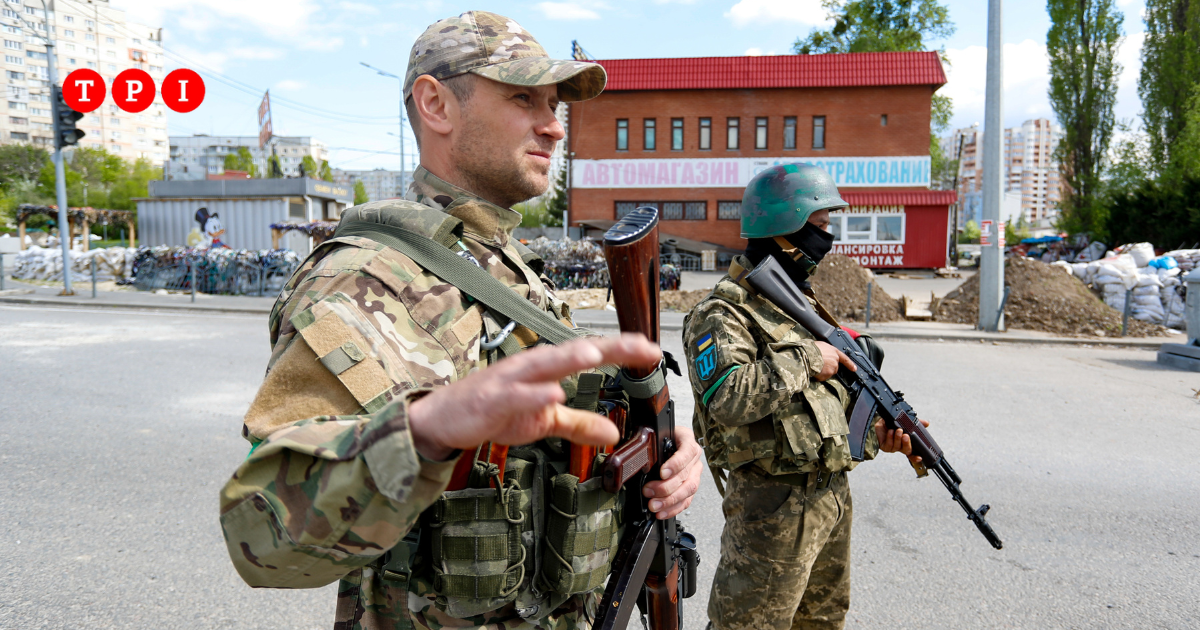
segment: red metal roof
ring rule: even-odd
[[[608,72],[607,91],[694,89],[723,89],[927,85],[935,87],[945,84],[947,80],[937,52],[888,52],[872,53],[644,59],[597,60]]]
[[[841,192],[841,197],[852,206],[890,205],[917,206],[949,206],[957,201],[957,192],[953,191],[924,190],[920,191]]]

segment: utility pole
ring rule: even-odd
[[[988,0],[987,61],[985,103],[985,123],[982,153],[978,159],[983,169],[983,204],[981,225],[990,225],[991,233],[986,245],[981,246],[980,286],[978,328],[985,331],[1000,331],[1004,329],[1003,316],[1001,310],[1004,281],[1004,253],[999,244],[1004,235],[1000,220],[1003,186],[1002,179],[1003,165],[1002,66],[1003,62],[1001,17],[1002,13],[1002,0]]]
[[[405,115],[404,79],[397,75],[382,70],[364,62],[360,62],[360,65],[375,71],[380,75],[398,80],[400,90],[399,99],[399,133],[398,135],[400,147],[400,187],[399,196],[403,197],[406,193],[405,154],[405,141],[404,137]]]
[[[67,216],[67,199],[63,153],[60,140],[60,117],[58,109],[61,105],[56,93],[58,84],[56,70],[56,57],[54,39],[54,27],[49,17],[45,2],[43,1],[43,15],[46,26],[46,34],[43,38],[48,61],[48,77],[50,85],[50,91],[54,132],[55,151],[53,155],[53,162],[55,166],[59,233],[63,257],[63,270],[64,290],[58,295],[73,296],[70,269],[71,231]],[[90,235],[81,234],[82,239]]]

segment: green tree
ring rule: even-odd
[[[1006,245],[1010,246],[1018,244],[1023,240],[1032,236],[1029,224],[1023,215],[1017,221],[1007,223],[1005,227],[1005,237]]]
[[[330,166],[328,160],[322,160],[319,171],[319,178],[324,181],[331,182],[335,180]]]
[[[568,209],[568,192],[567,169],[563,167],[556,178],[551,193],[545,197],[545,205],[548,218],[547,226],[562,226],[565,213]]]
[[[354,183],[354,205],[360,205],[368,202],[369,198],[365,189],[365,186],[361,180],[356,180]]]
[[[1103,198],[1101,176],[1115,121],[1113,113],[1121,67],[1115,58],[1122,39],[1121,24],[1125,16],[1115,10],[1113,0],[1049,0],[1047,8],[1052,22],[1047,35],[1047,50],[1050,61],[1049,101],[1065,133],[1055,151],[1065,183],[1057,228],[1068,232],[1095,234],[1102,230],[1106,204]]]
[[[273,154],[267,158],[267,172],[266,177],[271,178],[283,178],[284,176],[282,165],[278,156]]]
[[[302,159],[300,167],[300,172],[303,177],[314,179],[319,179],[319,168],[314,158],[310,155],[305,155]]]
[[[908,51],[926,50],[927,40],[949,38],[956,30],[950,19],[948,9],[935,0],[823,0],[822,4],[835,24],[829,29],[813,29],[807,38],[797,40],[792,46],[796,54]]]
[[[261,175],[252,155],[250,151],[247,147],[239,147],[236,153],[227,154],[224,159],[224,170],[228,171],[232,170],[239,171],[243,171],[249,174],[251,178],[259,178]]]
[[[966,244],[979,243],[981,236],[981,231],[979,226],[974,220],[970,220],[965,223],[963,231],[958,236],[958,242],[961,244]]]
[[[1184,117],[1184,125],[1176,144],[1172,170],[1174,175],[1185,178],[1200,178],[1200,81],[1194,87],[1192,96],[1189,100]]]
[[[1149,137],[1152,154],[1157,162],[1164,167],[1175,160],[1176,141],[1185,128],[1187,107],[1196,84],[1200,82],[1200,3],[1196,0],[1146,0],[1144,15],[1146,30],[1142,51],[1142,68],[1139,80],[1138,91],[1142,101],[1144,126]]]
[[[42,167],[50,161],[50,155],[45,149],[27,144],[0,145],[0,189],[7,191],[14,184],[19,182],[35,180],[39,177]]]

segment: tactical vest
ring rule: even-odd
[[[848,391],[835,378],[823,382],[813,379],[786,404],[758,421],[737,427],[728,426],[714,421],[698,395],[693,423],[696,434],[703,437],[703,449],[712,468],[731,470],[752,464],[773,475],[819,471],[837,472],[852,469],[855,465],[849,449],[846,411],[850,403]],[[716,285],[708,299],[719,299],[731,306],[742,318],[759,348],[757,359],[762,359],[762,349],[770,344],[815,339],[810,333],[773,304],[736,283],[727,276]]]
[[[621,496],[603,491],[600,475],[582,483],[568,472],[569,451],[561,440],[546,440],[536,444],[510,448],[503,474],[496,467],[477,464],[466,489],[444,492],[402,542],[383,556],[374,569],[399,588],[423,595],[435,594],[437,606],[454,618],[469,618],[513,604],[520,616],[532,621],[546,616],[574,595],[592,591],[604,585],[619,538]],[[363,361],[365,348],[379,348],[361,336],[370,324],[349,325],[338,317],[314,317],[307,311],[291,319],[300,333],[316,352],[320,361],[343,382],[368,414],[381,407],[397,393],[414,386],[388,373],[374,361]],[[414,202],[394,200],[351,207],[341,223],[392,225],[418,234],[448,251],[466,252],[460,245],[463,222],[447,213]],[[523,325],[506,328],[510,321],[485,307],[479,322],[486,340],[496,341],[495,348],[481,350],[477,361],[480,368],[539,342],[538,335]],[[571,407],[595,411],[604,375],[584,374],[563,384]],[[361,240],[334,237],[314,250],[310,260],[335,247],[362,247]],[[530,250],[511,240],[522,262],[540,275],[542,261]],[[416,255],[380,235],[358,235],[388,245],[415,259]],[[426,269],[448,283],[453,275],[430,264]],[[496,290],[520,297],[493,277]],[[552,317],[570,322],[566,307]],[[474,338],[478,328],[458,337]],[[296,274],[312,267],[307,260]],[[285,292],[300,280],[292,277]]]

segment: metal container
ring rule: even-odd
[[[1189,341],[1192,345],[1200,345],[1200,268],[1196,268],[1182,279],[1187,288],[1187,293],[1185,307],[1185,319]]]
[[[140,244],[153,247],[159,245],[186,246],[188,237],[194,228],[203,229],[195,217],[199,209],[206,208],[209,215],[216,215],[225,231],[221,238],[223,243],[234,249],[264,250],[272,247],[270,224],[289,221],[289,197],[268,198],[159,198],[138,200],[138,232]],[[310,238],[301,232],[291,231],[281,240],[281,247],[295,251],[302,257],[310,252]]]

